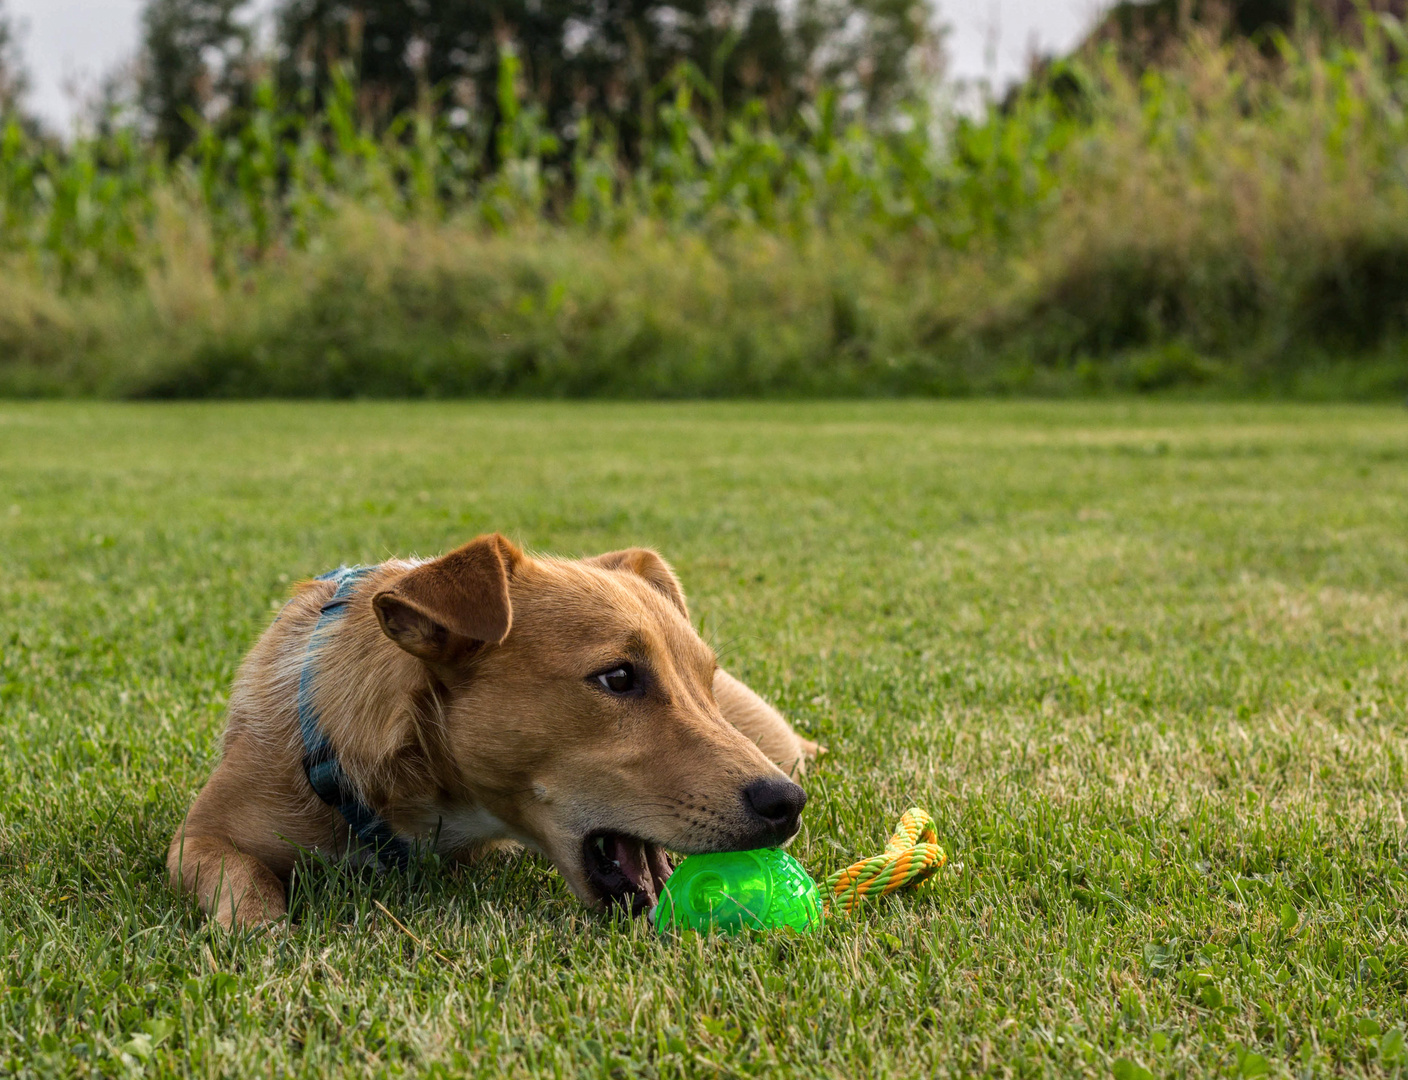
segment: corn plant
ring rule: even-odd
[[[153,260],[155,193],[168,191],[203,217],[226,276],[313,244],[337,208],[353,205],[401,220],[433,222],[456,217],[499,231],[533,222],[615,232],[638,220],[704,232],[746,227],[794,237],[820,230],[877,243],[916,238],[936,251],[1026,254],[1050,245],[1049,231],[1082,229],[1082,245],[1123,228],[1137,246],[1141,207],[1165,207],[1153,233],[1183,220],[1185,235],[1236,235],[1267,250],[1301,239],[1295,215],[1315,214],[1314,230],[1363,219],[1369,206],[1391,217],[1408,187],[1408,90],[1403,29],[1389,16],[1368,15],[1358,45],[1280,39],[1274,60],[1207,41],[1191,43],[1177,62],[1138,75],[1122,69],[1110,53],[1066,62],[1007,103],[974,116],[945,116],[918,104],[877,122],[847,116],[835,92],[824,87],[788,122],[778,123],[760,103],[723,116],[710,79],[689,65],[679,68],[652,94],[646,142],[633,157],[623,153],[610,127],[584,115],[569,133],[549,131],[540,108],[523,94],[521,63],[509,48],[501,56],[495,109],[452,125],[430,87],[416,109],[378,128],[360,111],[354,76],[340,69],[320,106],[284,97],[271,80],[258,83],[243,114],[214,125],[197,119],[198,135],[175,161],[130,128],[60,146],[35,138],[12,120],[0,128],[0,252],[28,260],[66,287],[82,288],[107,275],[132,277]]]

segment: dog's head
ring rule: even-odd
[[[384,634],[427,666],[438,688],[448,769],[461,792],[551,859],[579,898],[593,907],[616,902],[635,912],[650,906],[670,869],[664,848],[688,854],[784,844],[796,833],[805,794],[724,718],[714,698],[715,654],[692,628],[683,592],[672,570],[656,552],[635,548],[580,561],[530,558],[497,533],[413,568],[383,586],[373,601]]]

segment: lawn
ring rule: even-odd
[[[1408,792],[1408,411],[1386,408],[1156,404],[878,403],[859,405],[0,405],[0,1075],[411,1075],[766,1076],[1392,1074],[1408,1068],[1408,849],[1403,805]],[[806,782],[811,798],[794,852],[816,877],[879,847],[906,806],[928,807],[952,860],[931,888],[883,900],[806,938],[658,940],[647,926],[585,913],[546,864],[525,855],[454,871],[428,863],[382,878],[327,868],[300,881],[282,932],[238,937],[214,930],[165,887],[165,844],[216,756],[223,703],[235,667],[294,581],[340,563],[439,551],[494,528],[535,549],[574,554],[647,543],[674,561],[702,629],[729,666],[832,752]]]

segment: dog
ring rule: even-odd
[[[717,666],[714,654],[692,627],[680,580],[657,552],[636,548],[579,560],[529,556],[500,534],[492,533],[433,560],[390,560],[376,567],[345,569],[302,584],[244,659],[230,696],[222,758],[174,836],[167,855],[170,880],[224,927],[256,927],[284,917],[288,876],[306,853],[396,865],[419,849],[470,862],[487,849],[521,844],[544,854],[584,905],[640,913],[652,908],[673,866],[665,850],[687,854],[782,845],[797,833],[806,795],[795,781],[820,748],[799,736],[774,708]]]

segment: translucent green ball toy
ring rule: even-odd
[[[822,911],[818,887],[797,861],[781,849],[766,848],[747,851],[694,855],[686,858],[676,867],[666,882],[654,914],[655,928],[662,934],[688,927],[702,932],[713,929],[727,933],[788,927],[803,933],[821,926]]]

